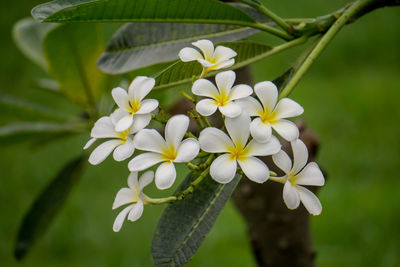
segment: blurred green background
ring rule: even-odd
[[[291,96],[305,107],[304,118],[321,140],[319,162],[328,173],[327,185],[318,193],[324,208],[321,216],[312,218],[312,228],[317,254],[316,259],[318,266],[400,266],[400,180],[398,174],[400,159],[400,101],[400,8],[384,8],[367,15],[355,23],[345,27],[313,66]],[[17,263],[12,257],[15,238],[21,219],[35,197],[63,165],[68,160],[79,154],[88,137],[83,135],[65,139],[61,144],[51,144],[38,149],[32,149],[25,144],[10,146],[4,145],[0,146],[0,208],[2,212],[0,224],[0,266],[151,266],[150,246],[152,234],[163,207],[146,207],[142,218],[136,223],[126,222],[119,233],[112,232],[112,224],[118,211],[112,211],[111,206],[117,191],[126,185],[127,170],[125,164],[117,164],[109,159],[97,167],[89,166],[81,182],[48,232],[22,263]],[[29,16],[31,8],[43,1],[37,0],[22,0],[17,3],[7,3],[1,10],[1,37],[0,93],[20,97],[39,100],[53,107],[65,106],[73,112],[76,108],[66,103],[52,100],[34,85],[35,78],[43,73],[20,53],[12,41],[11,27],[18,19]],[[246,228],[243,220],[230,202],[223,211],[215,226],[192,261],[188,266],[256,266],[246,236]],[[328,1],[306,0],[293,1],[283,0],[268,3],[272,10],[284,17],[312,17],[328,13],[343,6],[347,2],[342,0]],[[272,57],[252,65],[256,82],[273,79],[294,62],[300,49],[295,49],[284,54]],[[0,122],[4,123],[10,114],[2,114]],[[278,43],[276,39],[271,39],[271,43]]]

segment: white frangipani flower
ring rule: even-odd
[[[225,125],[230,137],[225,133],[217,128],[211,127],[204,129],[200,134],[199,140],[201,149],[210,153],[224,153],[215,159],[212,163],[210,169],[210,174],[213,179],[220,183],[228,183],[233,179],[236,173],[238,163],[244,173],[249,179],[258,183],[263,183],[269,178],[269,170],[265,163],[254,156],[263,156],[275,154],[280,150],[281,146],[277,138],[273,136],[268,142],[260,143],[254,139],[247,143],[249,137],[250,117],[244,113],[237,118],[225,118]]]
[[[120,230],[127,215],[129,221],[134,221],[138,220],[141,216],[143,212],[144,206],[148,197],[142,192],[144,187],[148,185],[153,181],[154,175],[154,171],[148,171],[141,175],[139,182],[138,179],[138,172],[132,172],[129,176],[127,181],[129,188],[123,188],[119,190],[117,194],[113,204],[112,209],[115,209],[127,204],[134,203],[126,207],[120,212],[116,218],[112,229],[116,232]]]
[[[242,84],[232,87],[236,77],[235,72],[231,71],[226,71],[217,74],[215,78],[217,86],[205,79],[196,80],[192,87],[193,94],[208,97],[197,102],[196,109],[202,116],[211,116],[218,108],[223,115],[232,118],[240,115],[242,111],[241,106],[233,101],[234,100],[245,98],[252,94],[253,90],[250,86]]]
[[[238,54],[230,48],[222,46],[217,46],[215,50],[212,42],[208,40],[199,40],[191,44],[200,49],[203,55],[194,48],[186,47],[180,50],[179,54],[179,58],[184,62],[192,61],[197,60],[203,67],[206,71],[215,70],[231,67],[235,62],[234,57]]]
[[[97,120],[91,131],[91,138],[84,147],[84,150],[88,148],[98,139],[108,138],[109,139],[97,147],[91,154],[89,158],[89,162],[94,165],[99,164],[105,160],[112,151],[114,151],[113,156],[116,161],[122,161],[130,157],[134,153],[135,147],[133,141],[133,135],[147,126],[151,119],[151,114],[140,115],[136,115],[131,127],[124,131],[118,133],[115,129],[115,126],[120,119],[127,115],[127,112],[118,109],[109,116],[104,116]]]
[[[155,129],[145,129],[136,134],[134,140],[135,148],[146,151],[151,151],[138,155],[129,162],[128,166],[131,171],[139,171],[144,170],[158,163],[163,162],[157,169],[155,175],[155,182],[158,189],[165,189],[171,187],[175,180],[176,176],[176,170],[173,162],[178,163],[188,162],[194,159],[199,152],[199,142],[193,138],[188,138],[182,141],[183,138],[188,128],[189,122],[189,118],[184,115],[175,115],[168,120],[165,129],[165,140]]]
[[[119,120],[115,126],[115,130],[119,132],[124,131],[131,127],[134,119],[134,115],[140,115],[149,114],[153,111],[158,107],[158,101],[154,99],[150,99],[142,100],[151,90],[155,84],[155,79],[142,76],[137,76],[132,82],[129,87],[128,92],[124,89],[120,87],[114,88],[112,91],[112,96],[114,100],[120,109],[126,112],[127,114]]]
[[[283,150],[272,156],[274,162],[286,175],[282,177],[274,177],[274,180],[284,180],[283,198],[285,203],[289,209],[295,209],[300,205],[300,200],[311,215],[320,215],[322,208],[320,201],[312,192],[301,185],[320,186],[324,185],[324,177],[317,163],[311,162],[306,165],[308,158],[308,153],[306,145],[299,139],[291,142],[291,145],[293,153],[293,165],[288,155]]]
[[[237,101],[242,107],[247,110],[250,116],[258,116],[251,122],[250,131],[253,138],[260,142],[266,142],[271,137],[272,133],[271,127],[282,137],[288,141],[294,140],[298,138],[299,132],[296,124],[291,121],[284,119],[297,116],[303,113],[304,109],[296,102],[288,98],[283,98],[277,104],[278,94],[278,88],[271,82],[265,81],[256,84],[254,88],[255,93],[260,100],[260,102],[251,96]]]

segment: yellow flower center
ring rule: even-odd
[[[173,161],[175,160],[177,156],[177,152],[175,148],[173,146],[169,146],[171,147],[168,147],[164,149],[163,149],[162,153],[164,157],[165,160],[168,161]]]
[[[265,112],[259,113],[259,115],[261,120],[264,124],[269,123],[273,123],[276,119],[276,115],[273,111],[272,113],[268,110],[263,111]]]
[[[215,99],[219,106],[224,106],[229,102],[230,98],[223,92],[221,93],[217,96],[216,97]]]
[[[291,171],[288,175],[288,181],[293,185],[295,185],[298,178],[298,177],[294,175],[293,171]]]
[[[124,131],[120,132],[119,133],[119,138],[125,141],[127,140],[127,136],[129,135],[130,129],[130,128]]]
[[[140,101],[138,100],[134,100],[136,101],[130,101],[129,103],[130,109],[129,111],[134,114],[135,113],[141,108],[140,103]]]
[[[242,145],[238,144],[238,145],[228,148],[228,150],[230,154],[230,159],[233,160],[237,160],[241,161],[245,160],[248,156],[248,152],[249,152],[247,148],[243,148]]]

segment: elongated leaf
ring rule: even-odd
[[[49,184],[33,203],[30,209],[24,217],[17,237],[14,253],[16,259],[21,260],[31,248],[34,243],[44,234],[49,227],[52,221],[60,211],[67,199],[70,193],[73,188],[81,178],[86,161],[86,156],[80,156],[67,164]]]
[[[155,89],[162,89],[183,84],[192,81],[192,77],[200,75],[202,69],[201,65],[197,62],[184,62],[178,61],[169,67],[161,72],[155,75],[156,83]],[[235,69],[239,68],[263,58],[267,56],[271,52],[272,47],[267,45],[256,43],[248,41],[239,41],[241,42],[227,43],[220,43],[220,44],[231,48],[236,51],[238,55],[235,58],[235,65],[230,68]],[[211,72],[208,76],[209,77],[213,76],[215,73]]]
[[[187,46],[191,46],[191,42],[201,39],[208,39],[215,43],[240,40],[258,33],[260,31],[253,28],[230,25],[216,24],[180,23],[142,23],[129,23],[122,26],[113,36],[107,46],[106,52],[101,56],[98,62],[98,67],[103,71],[107,73],[122,73],[157,63],[166,62],[177,59],[180,49]],[[272,21],[262,13],[246,5],[235,3],[229,3],[243,11],[259,22],[266,23]]]
[[[220,23],[241,25],[255,22],[252,18],[245,13],[225,3],[215,0],[55,0],[35,7],[32,11],[33,17],[42,21],[51,22],[72,22],[70,21],[91,22],[190,22],[213,23]]]
[[[104,40],[101,25],[95,24],[66,24],[57,27],[48,33],[44,41],[44,47],[45,55],[49,65],[49,71],[51,75],[60,85],[60,91],[73,101],[83,104],[93,105],[99,98],[106,85],[106,76],[98,70],[96,63],[97,59],[104,50]]]
[[[43,138],[48,139],[57,136],[64,136],[85,131],[87,128],[87,124],[83,122],[69,122],[65,123],[47,122],[16,122],[1,126],[0,127],[0,145],[11,145],[15,143],[22,142],[33,142],[37,139],[43,140]]]
[[[13,30],[13,35],[14,41],[18,47],[24,54],[27,57],[37,64],[45,70],[47,70],[47,64],[44,56],[43,49],[43,40],[46,34],[58,24],[50,23],[45,24],[38,22],[31,18],[24,18],[19,21],[14,25]]]
[[[217,183],[209,176],[204,179],[195,189],[192,195],[190,195],[178,202],[168,205],[159,221],[153,238],[151,251],[155,266],[167,266],[171,267],[176,266],[182,266],[191,259],[212,227],[236,186],[241,177],[238,174],[232,182],[225,185]],[[185,189],[195,178],[193,174],[189,174],[178,190],[178,192]]]
[[[20,117],[24,118],[31,117],[36,120],[45,119],[57,120],[56,121],[64,120],[69,117],[67,114],[64,114],[41,105],[27,100],[17,98],[10,96],[4,95],[0,95],[0,112],[3,117],[8,115],[14,117]]]
[[[193,41],[200,39],[208,39],[215,43],[226,41],[233,41],[240,40],[255,34],[260,31],[251,28],[217,24],[197,24],[175,23],[133,23],[124,25],[115,34],[108,45],[106,52],[100,58],[98,62],[98,67],[103,71],[107,73],[122,73],[161,62],[166,62],[177,59],[179,52],[183,47],[190,46]]]

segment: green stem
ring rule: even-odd
[[[190,184],[186,189],[182,191],[176,196],[172,196],[164,198],[154,198],[146,197],[148,196],[143,197],[143,202],[146,204],[153,204],[155,205],[169,203],[181,200],[185,198],[189,194],[193,193],[194,189],[209,173],[210,166],[201,173],[199,177]]]
[[[292,36],[287,33],[273,27],[260,23],[250,23],[245,26],[247,26],[258,29],[262,30],[262,31],[270,33],[285,40],[292,40],[293,38],[293,36]]]
[[[349,20],[356,13],[365,6],[374,1],[375,0],[359,0],[349,7],[335,22],[329,29],[319,42],[304,61],[301,67],[296,72],[293,77],[282,91],[279,97],[281,99],[289,95],[295,87],[300,80],[308,70],[322,52],[338,32]]]
[[[267,16],[272,20],[284,30],[288,33],[292,33],[294,29],[294,28],[285,21],[280,17],[273,12],[262,5],[256,5],[258,6],[254,7]]]

